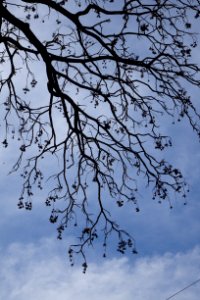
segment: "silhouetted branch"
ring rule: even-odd
[[[127,202],[132,202],[138,212],[138,175],[144,177],[146,185],[153,188],[153,198],[170,201],[170,196],[173,191],[179,193],[185,198],[188,189],[180,171],[159,157],[155,152],[172,146],[171,138],[163,134],[160,127],[161,117],[166,115],[179,120],[186,117],[194,131],[200,136],[199,113],[187,92],[187,85],[199,87],[199,66],[192,60],[192,51],[197,45],[196,35],[192,33],[190,18],[198,19],[200,13],[198,0],[172,1],[168,0],[146,1],[107,1],[103,0],[74,2],[70,5],[67,1],[25,0],[14,2],[5,0],[0,3],[0,63],[8,69],[1,77],[0,93],[8,93],[4,103],[5,109],[6,136],[2,144],[7,148],[9,137],[9,128],[13,128],[11,133],[21,141],[19,158],[11,171],[23,170],[24,183],[18,206],[30,209],[34,184],[41,190],[43,180],[47,172],[43,168],[43,160],[51,160],[50,155],[59,159],[59,170],[51,172],[50,177],[55,183],[46,200],[46,206],[52,206],[51,222],[55,223],[60,219],[57,238],[61,239],[63,230],[74,222],[79,239],[78,243],[70,247],[69,256],[73,265],[73,253],[82,253],[84,260],[84,271],[87,266],[85,254],[85,246],[93,244],[98,237],[98,231],[103,228],[104,240],[103,247],[106,248],[110,234],[115,232],[119,241],[118,251],[124,253],[128,246],[136,254],[135,242],[129,233],[122,229],[114,222],[105,199],[113,198],[120,208]],[[37,80],[40,70],[33,71],[33,64],[38,65],[38,61],[46,73],[43,86],[50,99],[27,100],[33,88],[37,88]],[[23,98],[16,84],[15,79],[23,71],[26,77]],[[91,201],[88,189],[96,186],[95,208],[90,210]],[[57,123],[59,119],[64,120],[60,129]],[[33,27],[36,21],[39,26],[37,30]],[[46,34],[45,40],[41,37]]]

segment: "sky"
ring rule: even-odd
[[[0,151],[0,187],[1,193],[0,210],[1,214],[0,223],[0,298],[11,300],[39,299],[48,300],[56,299],[60,300],[77,299],[84,300],[90,298],[95,300],[107,298],[111,300],[127,300],[134,299],[139,300],[146,299],[165,300],[200,278],[200,203],[199,199],[200,191],[200,164],[199,141],[186,122],[175,125],[165,124],[165,129],[173,138],[173,146],[165,155],[181,169],[190,186],[190,192],[185,206],[178,197],[173,199],[173,210],[169,209],[168,203],[159,204],[151,199],[150,191],[144,187],[139,204],[141,213],[136,213],[134,208],[126,207],[122,209],[113,208],[116,219],[122,220],[123,225],[135,238],[138,254],[121,256],[115,250],[115,245],[108,248],[107,258],[102,258],[102,254],[98,247],[89,250],[89,267],[86,274],[82,274],[82,269],[78,261],[74,267],[70,267],[67,254],[68,246],[74,239],[73,232],[66,232],[62,241],[57,240],[56,226],[48,222],[50,212],[44,203],[44,191],[38,194],[32,211],[18,210],[17,205],[22,179],[15,173],[8,175],[17,156],[14,142],[6,150],[1,144]],[[171,299],[182,300],[198,300],[200,292],[200,281],[178,294]],[[190,90],[195,102],[197,102],[199,97],[196,91]],[[95,192],[91,190],[91,198]]]

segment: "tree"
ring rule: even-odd
[[[199,87],[199,66],[193,62],[192,50],[197,46],[197,39],[192,30],[192,25],[200,15],[200,0],[182,0],[178,1],[166,0],[125,0],[121,1],[107,0],[62,1],[56,0],[23,0],[13,1],[5,0],[0,2],[0,40],[0,62],[5,71],[1,73],[1,93],[5,108],[5,138],[2,142],[4,147],[8,147],[11,136],[19,141],[20,155],[12,171],[22,170],[24,182],[18,204],[19,208],[31,209],[35,186],[41,190],[48,171],[43,162],[56,157],[59,161],[59,166],[55,163],[49,175],[54,185],[50,190],[45,205],[53,207],[50,219],[52,223],[58,222],[58,238],[61,239],[64,229],[75,224],[79,242],[69,247],[69,255],[72,265],[75,252],[83,255],[85,272],[87,266],[85,254],[85,247],[94,243],[101,229],[104,233],[103,247],[105,251],[111,233],[116,233],[118,240],[118,251],[124,253],[127,248],[136,253],[134,240],[129,233],[122,229],[114,221],[108,208],[108,201],[113,198],[113,204],[121,207],[127,202],[132,202],[138,212],[138,180],[144,180],[145,185],[152,187],[153,199],[166,200],[171,204],[170,196],[174,192],[186,197],[187,186],[180,171],[160,157],[159,152],[172,145],[171,138],[163,134],[160,125],[165,117],[175,120],[186,118],[193,129],[200,137],[199,114],[184,85]],[[47,91],[43,99],[37,99],[33,96],[36,89],[40,89]],[[96,199],[90,199],[89,187],[96,187]],[[23,94],[17,82],[23,74],[24,81]],[[45,72],[47,78],[40,81],[41,69]],[[90,203],[94,206],[91,210]]]

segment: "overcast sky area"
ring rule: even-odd
[[[200,191],[200,155],[198,138],[185,121],[173,125],[164,121],[163,125],[165,132],[172,136],[173,146],[164,153],[165,157],[171,160],[177,168],[181,169],[190,187],[190,192],[187,198],[187,205],[178,197],[173,198],[173,209],[169,208],[169,202],[160,204],[152,200],[151,191],[144,187],[139,204],[140,212],[136,213],[135,209],[129,206],[121,208],[116,207],[114,213],[117,220],[122,220],[123,227],[135,237],[138,254],[121,256],[117,253],[115,245],[108,247],[107,257],[103,258],[102,253],[98,246],[89,250],[89,266],[87,272],[83,275],[80,261],[76,263],[74,267],[70,267],[67,252],[69,244],[74,239],[72,231],[65,231],[63,241],[57,240],[56,225],[49,223],[50,210],[44,204],[45,190],[38,192],[31,211],[19,210],[17,206],[22,181],[18,173],[8,174],[18,156],[16,142],[11,143],[11,147],[5,148],[0,145],[0,188],[1,192],[0,211],[0,299],[15,300],[31,300],[35,299],[50,300],[56,299],[61,300],[75,299],[84,300],[90,298],[96,300],[104,299],[115,300],[165,300],[188,285],[200,278],[200,203],[199,199]],[[173,297],[172,300],[199,300],[200,290],[200,281],[189,288]],[[196,104],[199,100],[200,91],[195,89],[189,91]],[[34,97],[47,97],[42,86],[40,92],[35,91]],[[199,61],[198,50],[196,50],[194,60]],[[95,198],[95,192],[91,188],[90,195]],[[0,132],[1,143],[5,137]],[[41,83],[43,76],[40,70]]]

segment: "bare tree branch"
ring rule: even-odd
[[[187,86],[200,87],[199,66],[194,62],[192,51],[197,45],[197,37],[192,31],[193,22],[200,17],[199,0],[172,1],[168,0],[146,1],[132,0],[116,1],[101,0],[69,1],[23,0],[15,2],[5,0],[0,3],[0,63],[6,67],[7,71],[1,75],[0,90],[2,94],[7,93],[4,118],[6,131],[3,146],[8,147],[10,127],[13,137],[21,141],[19,158],[11,171],[23,170],[24,183],[18,206],[31,210],[35,184],[41,190],[48,171],[42,169],[43,161],[50,161],[50,156],[59,158],[59,166],[49,175],[54,187],[50,190],[45,204],[52,207],[51,223],[61,222],[58,226],[58,238],[61,239],[64,229],[74,224],[79,241],[69,249],[69,255],[72,265],[74,253],[81,253],[84,259],[83,267],[85,272],[87,265],[85,253],[86,246],[93,245],[102,230],[104,236],[103,247],[105,251],[111,233],[116,233],[119,242],[117,250],[123,254],[128,247],[133,253],[137,253],[134,238],[114,221],[106,199],[114,199],[114,204],[121,207],[127,202],[131,202],[139,212],[138,194],[138,181],[143,179],[146,185],[152,187],[153,199],[168,200],[172,208],[171,197],[173,193],[180,193],[185,199],[188,188],[180,171],[160,157],[156,152],[172,146],[171,138],[162,133],[161,118],[166,116],[179,121],[185,117],[195,132],[200,136],[199,119],[199,112],[187,91]],[[43,85],[50,98],[39,101],[27,101],[31,96],[32,89],[37,87],[38,70],[32,67],[39,64],[44,70],[47,78]],[[16,83],[16,79],[20,76],[20,64],[26,77],[23,97]],[[91,202],[88,189],[96,187],[96,199]],[[58,119],[62,121],[62,128],[58,128]],[[35,24],[40,24],[36,31]]]

